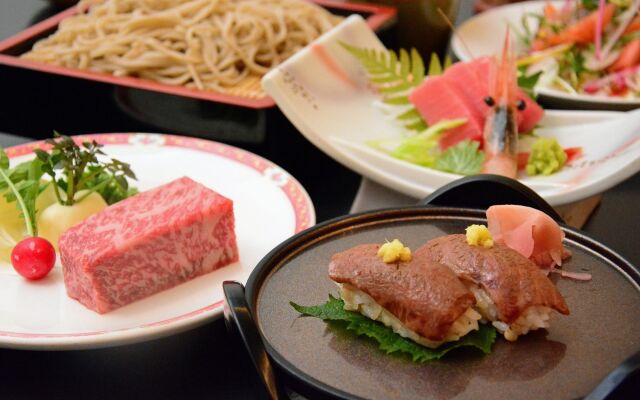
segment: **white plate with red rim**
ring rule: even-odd
[[[280,242],[315,223],[314,207],[304,188],[289,174],[273,163],[252,153],[230,146],[206,140],[168,135],[136,133],[78,135],[77,140],[95,140],[105,145],[103,150],[111,157],[130,163],[139,180],[133,183],[141,192],[183,176],[187,176],[233,200],[240,261],[170,289],[103,315],[97,314],[66,295],[59,261],[49,275],[40,281],[28,281],[17,275],[9,263],[0,261],[0,347],[39,350],[60,350],[94,348],[138,342],[168,335],[195,327],[221,315],[223,308],[222,282],[227,279],[245,282],[258,261]],[[13,165],[32,156],[32,149],[43,146],[42,141],[5,149]]]
[[[379,183],[415,198],[423,198],[442,186],[462,176],[415,165],[392,157],[366,145],[366,141],[401,137],[408,132],[393,117],[400,113],[396,108],[393,114],[388,112],[390,106],[381,105],[380,96],[372,89],[361,64],[339,44],[344,42],[357,47],[383,50],[384,46],[359,16],[351,16],[336,27],[271,71],[262,79],[263,87],[275,100],[281,110],[305,137],[323,151],[346,166]],[[563,147],[582,147],[584,155],[554,175],[529,177],[521,172],[518,178],[554,206],[574,202],[604,191],[640,171],[640,135],[636,132],[608,131],[596,131],[585,129],[588,124],[623,117],[625,113],[596,111],[559,111],[547,110],[538,133],[555,137]]]
[[[463,23],[457,30],[451,41],[451,49],[458,59],[466,61],[483,56],[497,55],[501,53],[506,30],[508,26],[520,28],[523,15],[530,13],[542,14],[543,8],[550,1],[526,1],[493,8],[477,15]],[[576,108],[619,110],[627,110],[640,107],[640,98],[627,98],[612,96],[580,94],[574,94],[548,87],[536,87],[536,93],[541,99],[558,106]],[[528,19],[531,29],[536,29],[537,23],[533,17]],[[551,1],[558,8],[563,7],[564,1]]]

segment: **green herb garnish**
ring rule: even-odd
[[[531,98],[535,99],[536,97],[534,89],[538,82],[542,74],[542,70],[536,73],[531,75],[526,75],[527,66],[522,66],[518,68],[517,81],[518,86],[524,90]]]
[[[357,335],[367,336],[378,342],[379,348],[388,354],[395,353],[403,353],[409,355],[413,361],[423,363],[439,359],[452,350],[459,347],[474,347],[486,354],[490,352],[496,336],[496,331],[492,326],[482,325],[478,331],[474,331],[466,335],[458,341],[444,344],[436,349],[427,348],[397,334],[390,328],[376,321],[370,319],[356,312],[344,310],[344,304],[342,300],[329,295],[329,299],[326,303],[316,306],[301,306],[292,302],[289,303],[295,310],[304,315],[316,317],[328,321],[335,321],[344,325],[346,329],[352,331]]]
[[[129,186],[127,179],[123,176],[116,177],[116,179],[110,179],[110,173],[103,171],[96,174],[94,172],[97,167],[91,167],[84,173],[85,177],[88,177],[86,185],[87,189],[95,189],[105,201],[109,205],[114,204],[138,193],[137,188]],[[105,185],[104,182],[108,182]]]
[[[454,173],[465,175],[470,175],[480,173],[485,154],[479,148],[479,141],[464,140],[449,148],[435,161],[434,168],[444,171]]]
[[[400,49],[398,53],[392,50],[380,50],[355,47],[340,41],[341,46],[358,59],[367,72],[369,80],[379,93],[383,95],[383,100],[386,104],[406,106],[411,104],[408,97],[411,90],[421,84],[425,77],[425,65],[419,53],[414,49],[409,50]],[[429,127],[412,105],[409,110],[397,116],[407,129],[420,132]],[[428,76],[439,75],[452,64],[449,56],[442,63],[436,54],[432,54],[428,69]]]
[[[40,179],[43,174],[41,168],[42,164],[38,159],[20,164],[11,170],[8,156],[2,147],[0,147],[0,192],[5,198],[7,202],[11,202],[15,201],[21,216],[25,221],[27,232],[29,236],[37,236],[38,232],[36,218],[36,201],[38,196],[45,188],[46,184],[41,183]]]
[[[581,2],[580,2],[583,8],[584,8],[587,10],[592,11],[598,9],[599,5],[599,0],[581,0]]]
[[[51,177],[54,185],[54,191],[57,201],[62,205],[69,206],[81,201],[93,192],[106,193],[105,201],[109,202],[108,197],[116,198],[129,193],[127,178],[136,179],[135,175],[128,164],[114,159],[102,161],[97,157],[106,155],[101,149],[103,146],[95,141],[85,142],[80,146],[70,137],[54,132],[54,138],[46,140],[45,143],[51,145],[52,149],[50,153],[39,149],[34,150],[38,158],[42,163],[42,171]],[[77,199],[76,194],[83,189],[87,191]],[[114,193],[119,195],[110,196]]]

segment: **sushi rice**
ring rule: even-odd
[[[417,343],[430,348],[436,348],[446,342],[455,341],[459,339],[473,330],[479,330],[478,322],[483,316],[470,307],[453,323],[449,331],[443,341],[434,341],[420,335],[416,332],[407,328],[401,321],[390,312],[376,302],[371,296],[349,284],[338,284],[340,291],[340,295],[345,304],[344,309],[358,312],[371,319],[378,321],[391,328],[396,333],[403,337],[410,339]]]
[[[489,322],[509,341],[516,341],[519,336],[540,328],[548,328],[552,309],[545,306],[532,306],[526,309],[513,324],[508,324],[499,320],[498,311],[494,303],[485,290],[472,283],[467,284],[468,288],[474,295],[476,299],[476,304],[465,311],[452,325],[447,335],[443,341],[433,341],[408,328],[394,315],[376,302],[370,295],[346,283],[338,285],[340,289],[340,295],[345,304],[344,309],[358,312],[371,319],[378,321],[391,328],[397,334],[429,348],[436,348],[446,342],[455,341],[472,331],[479,329],[479,322]]]
[[[542,306],[530,306],[510,325],[499,320],[498,311],[494,303],[485,290],[472,283],[467,283],[467,286],[474,295],[476,299],[476,303],[475,307],[482,316],[482,322],[490,321],[495,328],[509,341],[516,341],[518,336],[526,334],[530,331],[542,328],[548,328],[550,316],[552,311],[550,307]]]

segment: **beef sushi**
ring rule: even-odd
[[[484,320],[490,321],[507,340],[516,341],[518,336],[539,328],[547,328],[552,310],[568,316],[569,310],[562,296],[555,286],[548,278],[533,262],[516,251],[500,243],[496,243],[491,247],[475,246],[468,243],[464,233],[436,238],[428,242],[415,252],[415,257],[421,259],[426,258],[446,265],[460,278],[474,295],[476,300],[475,308],[482,316]]]
[[[428,255],[414,256],[408,261],[397,260],[385,262],[378,253],[381,246],[377,244],[363,244],[334,255],[329,266],[329,277],[340,286],[340,293],[345,305],[345,309],[356,311],[393,329],[397,334],[410,339],[426,347],[435,348],[446,342],[455,341],[473,330],[477,330],[481,315],[472,308],[476,301],[474,296],[450,269],[439,263],[432,261]]]

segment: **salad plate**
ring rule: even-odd
[[[230,279],[245,282],[258,261],[280,242],[315,223],[315,214],[312,202],[303,187],[288,173],[273,163],[254,154],[234,147],[206,140],[158,134],[131,133],[80,135],[77,140],[95,140],[104,145],[104,150],[108,155],[130,164],[139,179],[132,183],[142,192],[183,176],[187,176],[233,200],[240,261],[106,314],[97,314],[67,296],[59,261],[47,277],[38,281],[28,281],[19,276],[8,263],[0,261],[0,347],[39,350],[57,350],[95,348],[137,342],[164,336],[192,328],[222,315],[223,305],[222,282]],[[41,141],[5,149],[13,164],[33,157],[33,149],[43,146]]]
[[[461,176],[424,167],[394,158],[368,145],[366,142],[400,138],[409,133],[388,111],[388,106],[383,104],[378,93],[373,90],[361,65],[340,43],[344,43],[361,48],[384,50],[384,46],[367,26],[362,18],[352,16],[264,77],[262,86],[275,100],[282,111],[305,137],[330,156],[355,171],[381,184],[416,198],[423,197]],[[553,175],[532,177],[522,174],[518,178],[554,206],[574,202],[604,191],[640,170],[640,138],[638,133],[593,129],[595,123],[621,117],[625,114],[608,111],[593,112],[581,111],[547,111],[537,133],[556,138],[563,147],[580,146],[583,150],[583,156]]]
[[[468,61],[474,58],[490,55],[496,55],[500,53],[507,26],[519,28],[524,15],[530,13],[541,14],[546,3],[551,3],[559,9],[563,7],[564,1],[526,1],[493,8],[469,19],[458,28],[451,41],[451,49],[457,58],[463,61]],[[640,107],[640,98],[628,98],[600,95],[574,94],[552,88],[537,86],[536,93],[540,102],[553,107],[579,109],[626,110],[634,109]],[[537,29],[537,23],[534,18],[529,18],[528,22],[532,30]]]

